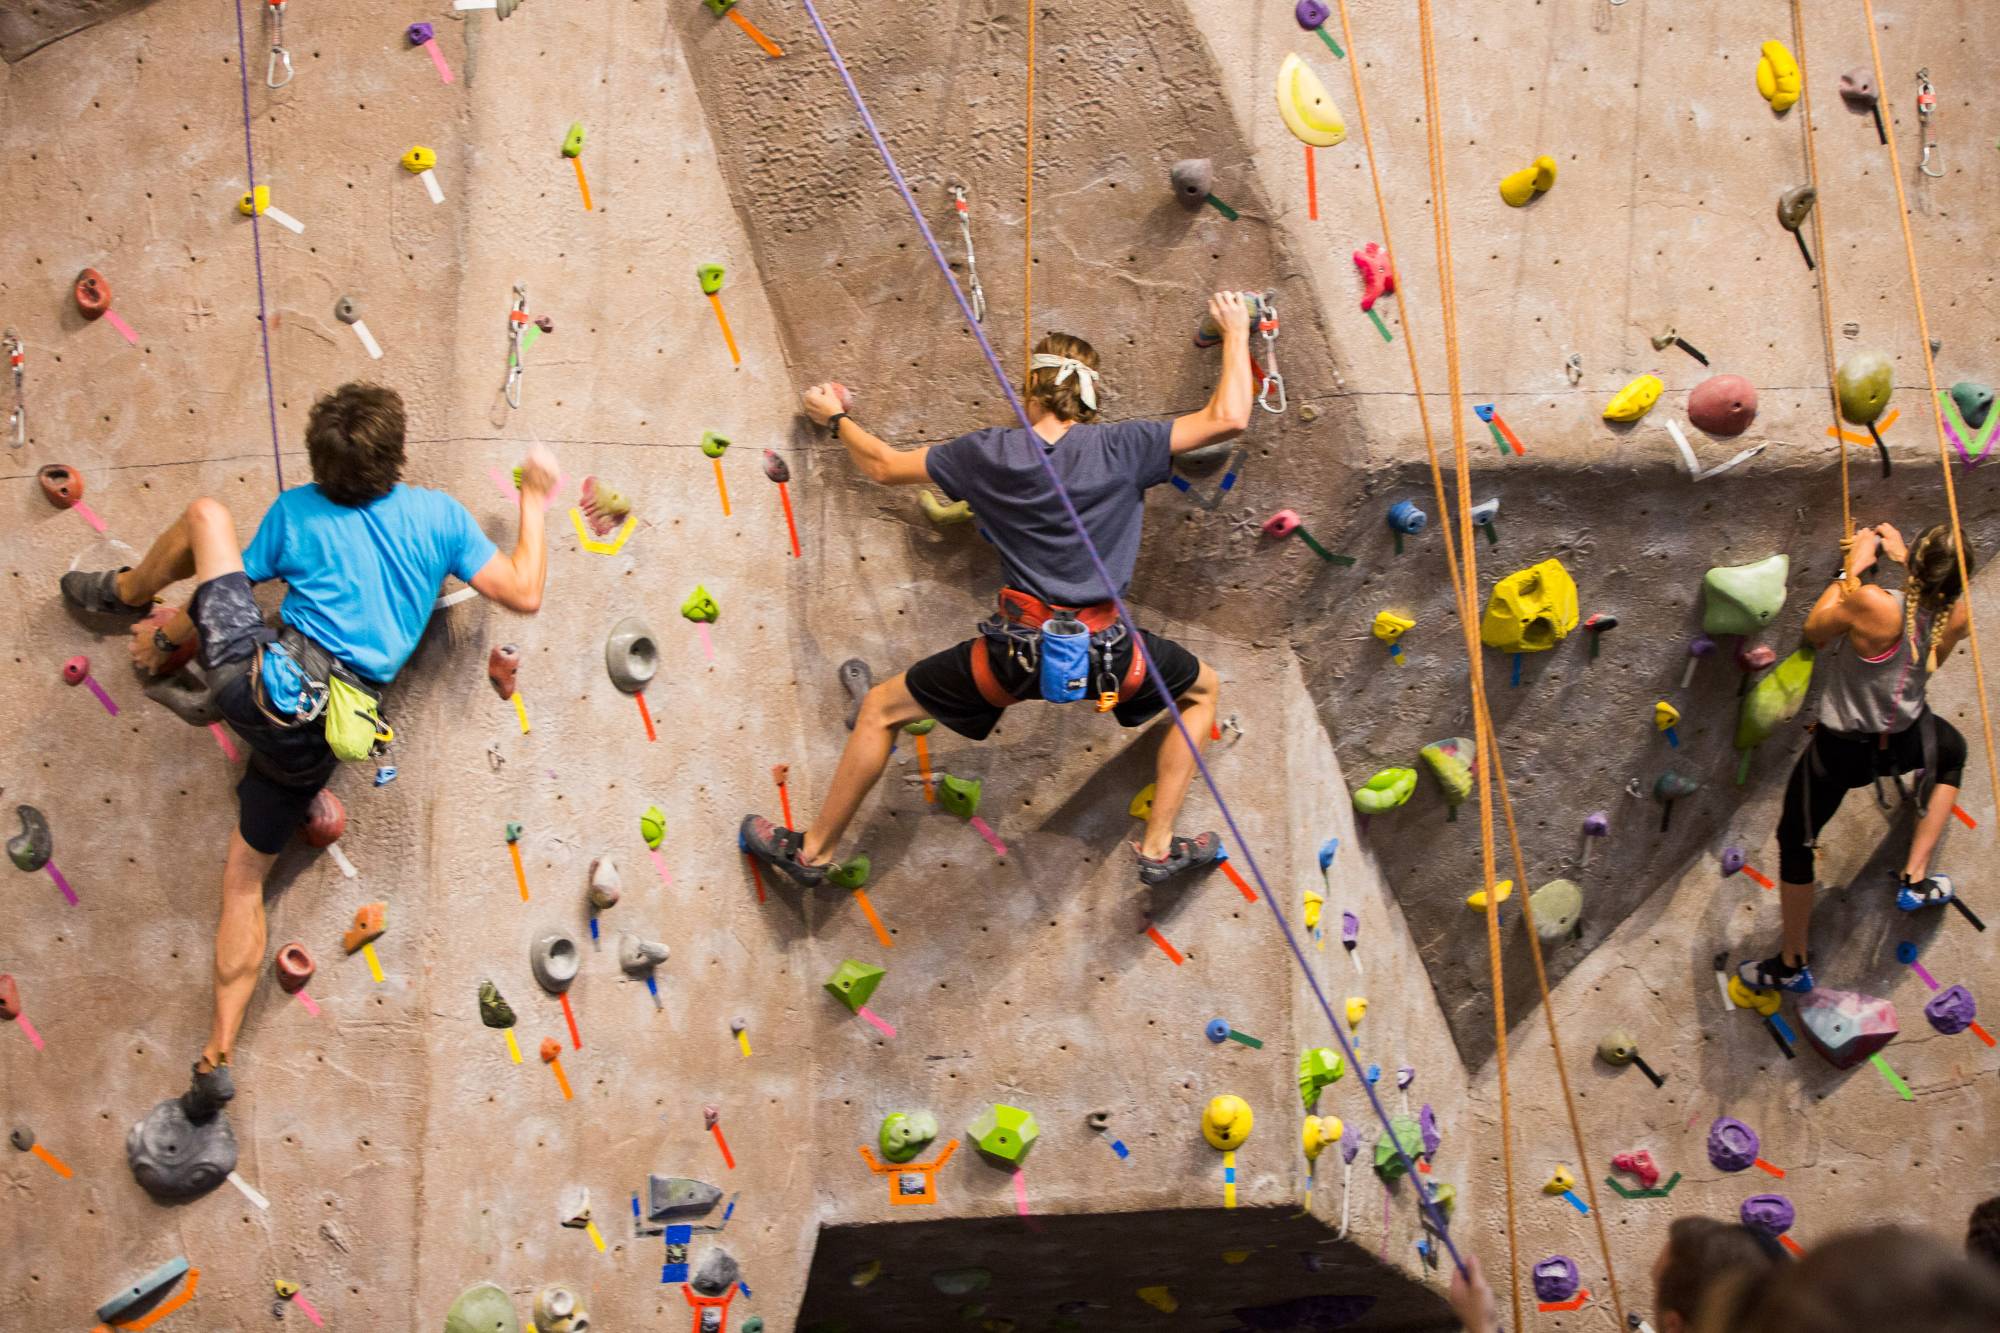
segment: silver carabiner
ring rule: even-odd
[[[517,409],[521,406],[521,381],[524,371],[521,352],[522,336],[528,325],[526,291],[525,284],[516,284],[513,289],[515,299],[509,315],[509,341],[508,368],[504,388],[504,396],[510,406]]]
[[[1916,76],[1918,84],[1917,106],[1920,128],[1921,155],[1919,169],[1924,175],[1934,178],[1942,178],[1947,174],[1941,169],[1933,169],[1931,164],[1937,152],[1937,146],[1933,118],[1936,108],[1937,98],[1926,67],[1918,71]]]
[[[1263,375],[1256,402],[1261,409],[1274,414],[1282,414],[1288,407],[1283,378],[1278,369],[1276,357],[1276,342],[1279,329],[1279,322],[1274,293],[1266,292],[1262,297],[1258,328],[1264,343]],[[1274,392],[1276,405],[1271,405]]]
[[[986,312],[986,301],[976,268],[976,259],[969,223],[969,210],[965,186],[953,181],[950,188],[965,247],[967,277],[970,289],[970,303],[976,323],[982,323]]]
[[[284,87],[291,81],[294,71],[290,55],[283,44],[283,23],[286,0],[269,0],[267,11],[267,26],[271,35],[270,57],[267,66],[266,83],[268,88],[275,89]],[[277,77],[281,68],[283,72],[283,78]]]
[[[10,447],[23,448],[26,441],[24,382],[24,346],[14,329],[10,327],[0,333],[0,345],[4,345],[12,371],[15,401],[9,417]]]

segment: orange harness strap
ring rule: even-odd
[[[1118,622],[1115,604],[1106,602],[1083,608],[1056,608],[1016,589],[1004,588],[1000,594],[1000,613],[1004,619],[1038,629],[1059,610],[1066,611],[1095,634]],[[971,653],[971,669],[976,687],[989,706],[1002,710],[1022,700],[1001,686],[993,669],[987,638],[983,634],[975,639]],[[1122,702],[1133,699],[1146,684],[1146,666],[1142,642],[1134,638],[1131,662],[1119,685],[1118,700]]]

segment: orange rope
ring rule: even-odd
[[[1026,169],[1025,174],[1023,298],[1024,338],[1023,383],[1025,393],[1030,370],[1034,341],[1032,302],[1032,276],[1033,254],[1032,226],[1034,171],[1034,101],[1036,54],[1036,0],[1027,0],[1026,49],[1025,142]]]
[[[1968,637],[1978,691],[1978,702],[1991,782],[2000,766],[1995,757],[1995,744],[1973,602],[1965,539],[1957,503],[1955,482],[1938,399],[1939,392],[1916,253],[1895,135],[1890,133],[1888,146],[1897,204],[1929,394],[1927,409],[1936,430],[1938,452],[1968,619]],[[1863,0],[1878,94],[1886,88],[1872,0]]]
[[[1799,0],[1790,0],[1797,63],[1801,72],[1804,143],[1809,183],[1817,193],[1817,202],[1811,214],[1817,252],[1817,292],[1821,315],[1830,404],[1839,454],[1842,504],[1841,540],[1845,542],[1854,532],[1847,442],[1842,434],[1836,383],[1837,367],[1833,329],[1830,284],[1831,257],[1826,242],[1824,215],[1829,200],[1820,187],[1816,156],[1815,131],[1812,118],[1811,83],[1807,62],[1804,21]]]

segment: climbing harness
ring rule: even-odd
[[[294,73],[290,54],[283,44],[284,17],[288,0],[268,0],[266,14],[271,43],[266,78],[267,87],[273,89],[282,88],[290,82]]]
[[[509,349],[504,390],[506,400],[511,407],[518,409],[521,405],[521,381],[524,370],[523,359],[523,338],[529,325],[525,284],[517,284],[513,287],[514,303],[508,318]]]
[[[1280,325],[1273,292],[1266,292],[1262,298],[1257,327],[1264,344],[1264,351],[1257,405],[1272,414],[1281,414],[1286,411],[1287,403],[1283,376],[1279,373],[1276,352],[1276,343]],[[1275,393],[1275,407],[1271,400]]]
[[[26,418],[24,388],[24,346],[14,329],[10,327],[0,334],[0,344],[4,344],[11,369],[14,391],[14,405],[9,416],[9,443],[12,448],[22,448],[26,442]]]
[[[1051,702],[1082,701],[1094,684],[1097,712],[1108,712],[1146,688],[1146,663],[1140,645],[1134,641],[1130,664],[1122,677],[1113,669],[1114,655],[1129,637],[1112,601],[1081,608],[1056,607],[1018,589],[1002,588],[996,618],[981,622],[971,652],[971,668],[976,687],[989,706],[1003,709],[1030,696],[1014,694],[1001,685],[991,663],[994,652],[1002,653],[1034,682],[1035,695]]]
[[[1941,169],[1933,169],[1932,162],[1937,153],[1936,133],[1933,118],[1936,112],[1937,98],[1927,67],[1917,71],[1916,78],[1918,87],[1917,107],[1920,129],[1921,156],[1919,168],[1922,173],[1933,178],[1942,178],[1946,173]]]
[[[965,186],[954,181],[950,188],[966,254],[966,270],[975,322],[982,322],[986,310],[986,302],[976,268],[976,258],[969,223],[969,210]]]

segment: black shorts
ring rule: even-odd
[[[942,725],[975,741],[988,736],[1003,714],[981,695],[971,668],[972,638],[917,662],[906,672],[906,683],[913,697]],[[1147,658],[1158,670],[1176,701],[1192,688],[1202,667],[1199,659],[1175,642],[1141,629]],[[1122,727],[1142,726],[1166,708],[1148,674],[1135,697],[1118,704],[1112,713]],[[1033,675],[1003,652],[988,653],[995,676],[1002,688],[1028,701],[1039,700],[1039,686]],[[1112,669],[1121,680],[1131,665],[1132,644],[1129,639],[1112,654]]]
[[[1815,729],[1788,782],[1778,832],[1781,876],[1787,884],[1814,884],[1816,839],[1851,790],[1873,784],[1878,778],[1908,774],[1926,765],[1923,734],[1926,724],[1934,728],[1936,774],[1925,774],[1925,785],[1960,788],[1969,751],[1963,735],[1949,722],[1926,710],[1917,723],[1886,737],[1838,732],[1822,725]]]
[[[240,833],[247,844],[260,853],[275,856],[305,819],[313,798],[326,784],[338,763],[327,744],[320,719],[292,728],[279,727],[264,716],[254,700],[249,667],[260,647],[278,637],[275,629],[265,623],[245,573],[235,570],[199,586],[189,610],[202,640],[198,659],[214,688],[216,706],[252,752],[237,789]]]

